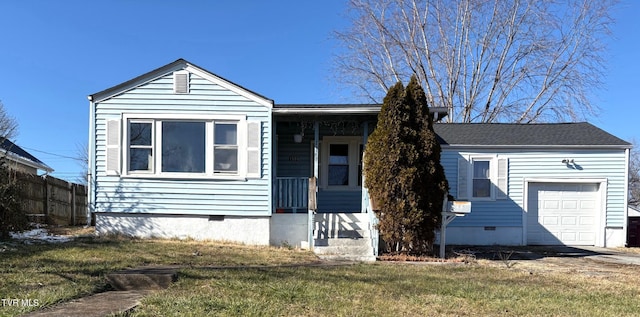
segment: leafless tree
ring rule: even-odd
[[[578,120],[597,114],[599,110],[591,101],[593,92],[601,87],[604,67],[605,37],[609,35],[610,13],[616,0],[568,0],[564,1],[536,0],[350,0],[349,16],[352,22],[350,28],[336,35],[345,48],[337,57],[338,79],[353,86],[372,102],[379,102],[390,87],[399,81],[407,80],[414,74],[418,76],[425,90],[430,106],[445,107],[449,110],[448,122],[514,122],[521,123]]]
[[[630,152],[629,173],[629,193],[628,204],[636,206],[640,205],[640,149],[638,149],[638,143],[636,140],[632,140],[633,146]]]
[[[0,142],[4,141],[4,139],[13,139],[17,135],[18,129],[18,125],[15,119],[7,113],[2,102],[0,102]]]
[[[81,172],[76,179],[76,182],[86,186],[88,183],[89,178],[88,171],[89,158],[88,157],[88,148],[86,143],[76,143],[76,149],[75,160],[83,170]]]

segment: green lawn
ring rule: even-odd
[[[631,316],[640,312],[640,284],[637,276],[631,280],[614,276],[587,276],[583,274],[533,273],[517,267],[509,268],[499,262],[483,262],[472,264],[408,264],[384,263],[330,266],[290,265],[316,262],[316,257],[308,252],[275,248],[243,246],[212,242],[109,239],[85,238],[63,244],[29,245],[0,243],[0,298],[37,299],[40,305],[48,305],[105,290],[104,275],[114,270],[145,265],[175,264],[184,266],[178,272],[178,281],[167,290],[159,291],[145,298],[142,303],[131,315],[136,316],[379,316]],[[12,316],[29,311],[28,307],[0,307],[0,316]],[[210,266],[229,266],[223,270]],[[247,265],[252,268],[238,268]]]

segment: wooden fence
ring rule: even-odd
[[[38,176],[30,174],[19,173],[16,175],[22,191],[23,209],[33,222],[44,223],[55,225],[82,225],[87,224],[87,191],[86,186],[65,181],[48,175],[42,176]]]

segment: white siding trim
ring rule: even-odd
[[[629,198],[629,182],[625,180],[624,185],[624,204],[623,227],[623,231],[625,235],[625,246],[628,241],[626,240],[626,236],[628,225],[628,219],[629,215],[628,214],[629,208],[628,204]],[[627,180],[629,179],[629,175],[630,153],[630,149],[625,149],[625,170],[624,174]]]

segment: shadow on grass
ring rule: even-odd
[[[581,247],[558,245],[560,246],[447,246],[448,252],[454,256],[467,254],[474,255],[476,259],[497,260],[503,260],[505,255],[509,255],[510,260],[535,260],[552,257],[567,258],[581,258],[593,256],[615,254],[615,251],[609,251],[601,248]]]

